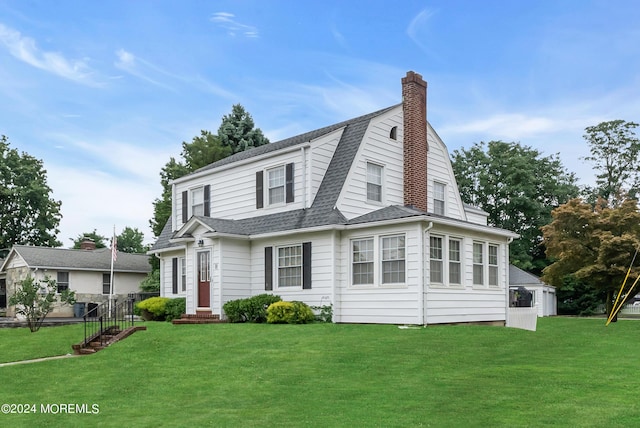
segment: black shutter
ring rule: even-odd
[[[294,202],[294,163],[290,163],[286,165],[286,177],[285,175],[286,183],[286,190],[285,188],[286,196],[286,203]]]
[[[273,247],[265,247],[265,290],[269,291],[273,289]]]
[[[312,278],[311,277],[311,246],[312,248],[311,242],[304,242],[302,245],[303,267],[303,280],[302,289],[311,289]]]
[[[173,294],[177,294],[178,292],[178,258],[173,257],[175,258],[172,258],[172,290]]]
[[[259,208],[257,209],[263,208],[264,203],[263,186],[263,171],[259,171],[257,172],[256,173],[256,208]]]
[[[186,223],[188,219],[188,191],[183,191],[182,194],[182,223]]]
[[[206,217],[210,217],[210,185],[206,185],[205,184],[203,194],[204,192],[203,198],[204,196],[204,216]]]

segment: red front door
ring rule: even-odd
[[[197,252],[198,284],[198,307],[205,308],[210,308],[210,252],[208,251]]]

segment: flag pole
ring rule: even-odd
[[[110,279],[109,302],[109,313],[112,314],[112,309],[114,293],[114,262],[117,257],[117,241],[115,231],[115,226],[114,224],[111,246],[111,256]]]

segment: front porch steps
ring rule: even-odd
[[[198,313],[196,314],[182,314],[181,318],[172,320],[172,324],[178,325],[185,324],[203,324],[222,323],[226,323],[226,320],[221,320],[220,315],[216,314],[210,314]]]
[[[86,355],[93,354],[109,346],[114,343],[124,339],[137,331],[147,330],[147,326],[134,326],[121,330],[111,328],[102,333],[102,343],[98,332],[92,337],[87,345],[80,343],[71,345],[75,355]]]

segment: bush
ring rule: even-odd
[[[245,299],[239,299],[230,301],[224,304],[223,307],[225,314],[229,322],[236,323],[246,322],[263,323],[267,321],[267,308],[273,303],[281,301],[279,296],[268,294],[261,294]]]
[[[166,321],[171,321],[174,319],[181,318],[182,314],[186,313],[186,298],[174,298],[169,300],[166,304],[165,309],[165,315]]]
[[[297,301],[287,302],[279,301],[281,302],[276,302],[270,305],[267,310],[267,323],[277,323],[300,324],[311,322],[315,319],[315,317],[310,307],[304,303]]]
[[[142,301],[136,304],[136,306],[142,313],[142,317],[146,320],[164,320],[166,316],[166,308],[167,302],[171,300],[171,299],[164,297],[153,297]]]

